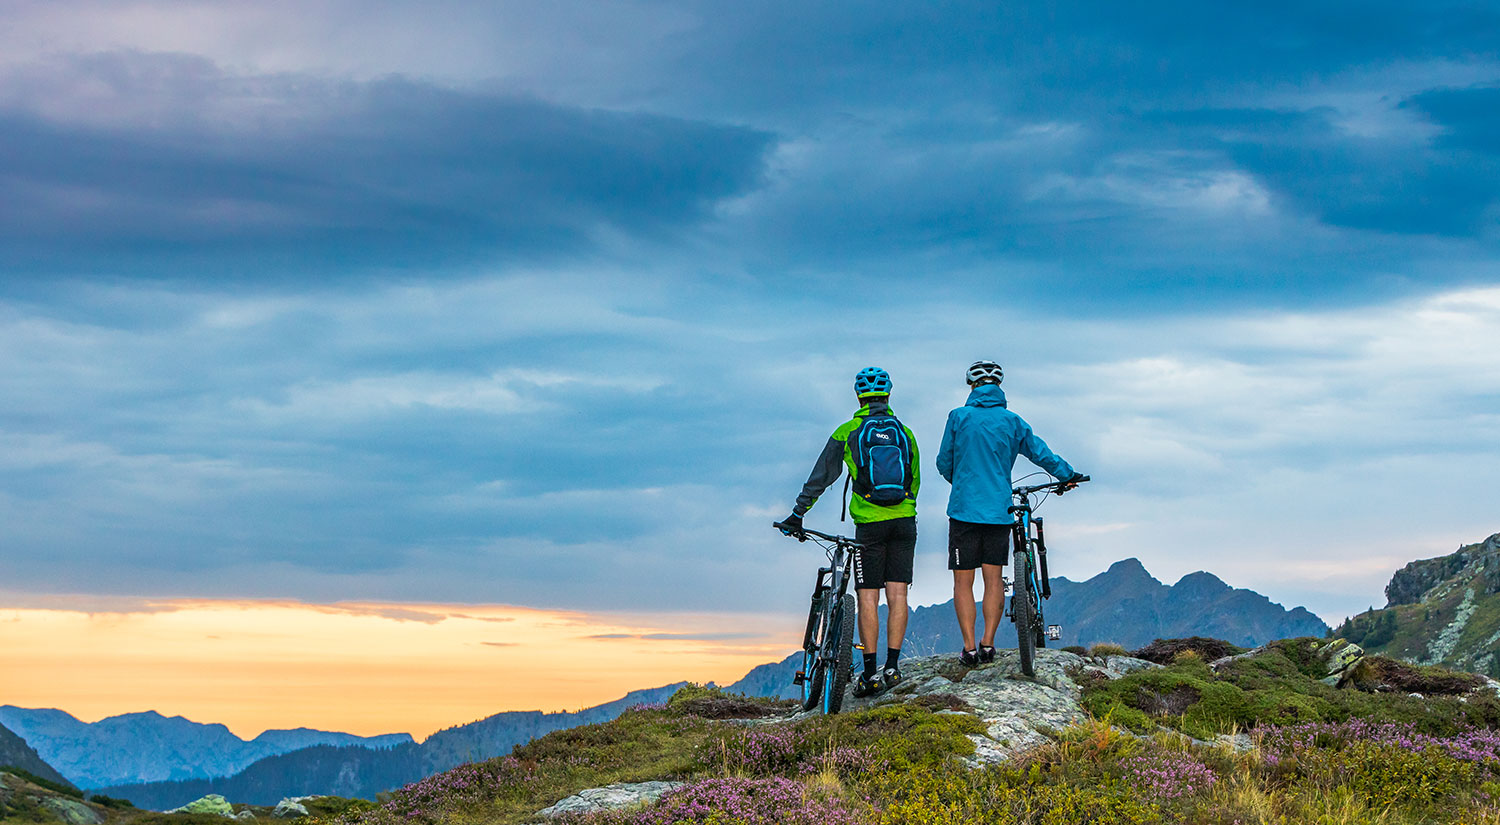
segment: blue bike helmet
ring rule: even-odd
[[[857,374],[855,380],[855,388],[857,396],[861,398],[868,396],[889,395],[892,387],[892,381],[889,375],[885,370],[875,367],[867,367]]]

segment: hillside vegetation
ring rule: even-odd
[[[687,686],[660,703],[637,705],[610,721],[548,733],[501,757],[459,766],[382,795],[378,803],[327,797],[307,803],[308,814],[289,825],[501,825],[549,820],[564,825],[938,825],[966,823],[1041,825],[1152,823],[1387,825],[1500,825],[1500,707],[1496,683],[1481,676],[1372,656],[1343,640],[1305,638],[1281,641],[1248,651],[1217,639],[1160,640],[1127,656],[1118,646],[1039,651],[1036,680],[1020,678],[1014,651],[1002,651],[995,663],[967,669],[950,657],[916,658],[904,664],[907,680],[881,698],[846,700],[848,711],[833,717],[798,712],[791,702],[732,695],[711,687]],[[83,799],[74,788],[40,786],[23,776],[0,774],[0,821],[76,825],[217,825],[226,819],[208,814],[161,814],[135,810],[119,800]],[[269,819],[271,810],[216,802],[238,820]],[[612,794],[635,800],[624,807],[598,808]]]
[[[628,809],[565,815],[562,821],[594,825],[845,823],[1207,823],[1500,823],[1500,701],[1485,680],[1437,669],[1399,671],[1409,681],[1397,686],[1380,680],[1387,660],[1344,658],[1347,672],[1328,674],[1327,653],[1351,648],[1301,638],[1210,664],[1193,649],[1182,650],[1165,667],[1122,657],[1054,655],[1050,661],[1068,664],[1088,716],[1001,760],[983,759],[996,729],[975,707],[946,685],[982,701],[972,682],[1023,700],[1066,695],[1066,686],[991,679],[985,668],[963,669],[946,660],[917,663],[924,685],[835,717],[791,713],[783,702],[746,699],[703,688],[683,689],[666,704],[636,708],[613,722],[549,734],[502,758],[465,766],[401,789],[376,808],[344,814],[337,825],[446,825],[536,822],[538,811],[586,788],[664,779],[683,783],[654,802]],[[1427,686],[1434,696],[1412,697],[1412,686]]]

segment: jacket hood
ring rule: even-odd
[[[973,388],[966,402],[966,406],[977,407],[1007,407],[1006,397],[1000,386],[993,384],[983,384]]]

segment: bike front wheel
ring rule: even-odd
[[[837,647],[821,674],[823,697],[823,713],[836,714],[841,709],[846,687],[852,675],[852,653],[855,618],[855,597],[851,594],[844,594],[835,612],[827,635],[836,642]]]
[[[804,638],[804,654],[802,662],[801,703],[803,711],[811,710],[818,706],[823,699],[824,668],[819,653],[827,634],[825,609],[827,600],[826,592],[820,588],[811,601],[809,616]]]
[[[1035,677],[1034,664],[1036,642],[1034,604],[1032,593],[1032,574],[1029,568],[1029,558],[1025,551],[1017,554],[1015,567],[1016,581],[1011,607],[1017,633],[1020,662],[1022,673],[1028,677]]]

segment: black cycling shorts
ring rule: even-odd
[[[953,570],[975,570],[983,564],[1005,566],[1009,560],[1009,550],[1014,529],[1014,524],[990,524],[972,523],[949,518],[949,548],[948,569]]]
[[[882,521],[856,524],[855,538],[863,546],[853,554],[854,581],[856,589],[882,588],[888,582],[911,583],[913,579],[914,557],[916,541],[916,517],[903,517]]]

